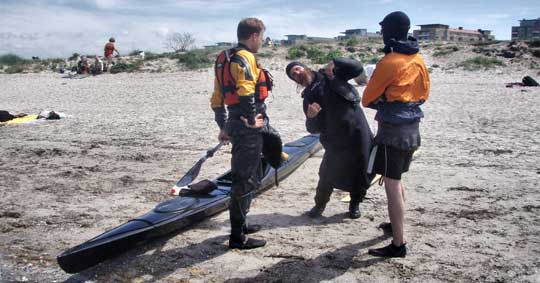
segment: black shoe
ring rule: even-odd
[[[349,212],[348,214],[351,219],[356,219],[361,217],[361,212],[359,206],[359,202],[352,202],[352,200],[349,204]]]
[[[399,247],[395,246],[392,242],[387,246],[382,248],[374,249],[370,249],[369,248],[368,253],[373,256],[384,257],[405,257],[407,252],[406,245],[407,244],[403,244]]]
[[[325,206],[320,206],[316,205],[308,212],[308,216],[311,218],[316,218],[321,217],[323,212],[325,208]]]
[[[245,239],[243,242],[239,242],[233,241],[231,238],[229,241],[229,247],[232,249],[239,249],[243,250],[248,249],[253,249],[265,246],[266,245],[266,241],[265,240],[252,238],[245,237]]]
[[[253,225],[244,226],[243,231],[244,234],[252,234],[257,232],[261,230],[262,226],[260,225],[253,224]]]

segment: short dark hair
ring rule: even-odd
[[[264,24],[260,19],[254,18],[245,18],[239,22],[237,29],[237,37],[239,41],[248,39],[252,34],[256,33],[260,33],[265,30],[265,28]]]

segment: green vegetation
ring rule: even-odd
[[[14,54],[8,54],[0,56],[0,65],[4,65],[11,66],[26,64],[28,61]]]
[[[305,56],[306,55],[304,51],[297,47],[292,47],[288,49],[288,54],[287,59],[294,60]]]
[[[317,46],[315,45],[313,46],[309,46],[306,51],[307,53],[307,58],[311,60],[311,62],[315,63],[316,64],[325,64],[331,60],[337,57],[341,57],[343,56],[342,52],[338,49],[334,49],[330,48],[330,50],[326,53]]]
[[[342,50],[336,49],[332,49],[326,54],[325,63],[333,59],[338,57],[342,57],[343,55],[341,51]]]
[[[360,43],[359,39],[355,38],[357,37],[353,37],[349,39],[345,42],[346,47],[347,46],[355,46],[359,44]]]
[[[178,62],[185,65],[188,69],[193,70],[210,67],[214,61],[209,58],[209,52],[205,50],[199,49],[195,49],[197,50],[192,50],[187,52],[183,54],[178,54]]]
[[[150,61],[162,58],[167,57],[167,55],[166,53],[158,54],[148,51],[145,51],[145,54],[144,61]]]
[[[262,58],[269,58],[274,56],[274,53],[272,52],[264,52],[260,53],[257,53],[257,57]]]
[[[483,69],[487,70],[488,69],[493,68],[497,66],[505,66],[505,64],[501,61],[497,59],[481,56],[477,56],[470,59],[464,61],[457,65],[461,67],[462,67],[466,70],[471,71]]]
[[[71,57],[68,58],[69,61],[75,60],[81,55],[78,53],[73,53]]]
[[[540,47],[540,39],[533,39],[535,40],[528,41],[526,42],[529,47]]]
[[[445,56],[454,52],[458,51],[460,49],[456,46],[448,46],[444,47],[440,46],[436,48],[434,53],[433,54],[434,57],[438,57]]]
[[[382,57],[381,55],[377,55],[373,54],[374,55],[369,55],[362,53],[361,52],[358,56],[358,60],[365,64],[377,64],[378,62]]]
[[[24,65],[12,65],[14,66],[10,66],[4,70],[5,72],[5,73],[9,74],[22,73],[24,70]]]
[[[476,46],[488,46],[496,44],[498,44],[501,42],[496,40],[492,40],[490,41],[482,41],[471,43],[471,45]]]
[[[22,73],[26,68],[30,61],[22,58],[21,57],[14,54],[7,54],[0,56],[0,66],[3,65],[9,66],[3,71],[8,74]]]
[[[307,58],[314,62],[319,61],[321,57],[324,57],[325,55],[324,51],[323,51],[317,46],[311,46],[306,50],[307,54]]]
[[[540,47],[540,39],[536,39],[527,41],[526,42],[529,47]]]
[[[373,56],[369,58],[365,61],[365,62],[369,64],[377,64],[382,57],[378,56]]]
[[[114,65],[110,68],[110,73],[114,74],[124,72],[133,72],[139,70],[143,63],[143,61],[141,60],[137,60],[131,63],[118,63]]]

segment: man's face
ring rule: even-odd
[[[259,32],[261,33],[256,33],[252,35],[254,36],[253,41],[254,41],[253,48],[252,48],[254,53],[256,53],[261,47],[263,42],[264,32],[264,31]]]
[[[295,65],[297,66],[292,67],[290,71],[290,75],[293,80],[299,84],[305,87],[309,86],[310,83],[311,85],[311,77],[310,77],[308,72],[307,71],[304,67],[300,65]]]

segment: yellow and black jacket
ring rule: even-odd
[[[224,128],[227,117],[225,109],[226,104],[229,115],[228,119],[238,119],[242,116],[246,118],[249,124],[253,125],[255,121],[254,119],[257,114],[265,112],[264,100],[268,95],[267,79],[264,70],[257,63],[254,54],[244,46],[240,44],[238,47],[228,50],[223,51],[218,57],[215,64],[215,73],[214,90],[211,99],[211,106],[215,113],[215,119],[220,129]]]

